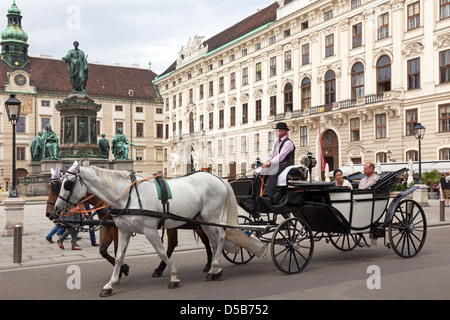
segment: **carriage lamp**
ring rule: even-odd
[[[13,127],[12,146],[12,186],[10,190],[9,197],[12,198],[16,198],[19,196],[16,187],[16,128],[15,128],[20,116],[21,103],[22,102],[15,98],[15,94],[10,94],[9,99],[5,102],[5,106],[8,118],[11,123]]]
[[[422,123],[418,123],[414,128],[414,134],[416,138],[419,142],[419,171],[418,184],[422,184],[422,179],[421,160],[421,140],[424,138],[426,129],[425,127],[420,124]]]

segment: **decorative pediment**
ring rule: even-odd
[[[402,52],[402,53],[406,59],[410,57],[419,55],[423,53],[424,46],[421,43],[417,42],[412,42],[414,43],[407,44]]]
[[[439,35],[434,43],[434,44],[437,48],[438,49],[444,48],[450,46],[450,34],[446,33],[448,34]]]
[[[208,51],[208,45],[203,45],[202,40],[204,37],[199,36],[195,36],[194,39],[189,38],[188,43],[184,46],[182,48],[179,53],[179,57],[177,60],[177,64],[176,68],[178,69],[187,64],[205,55]]]

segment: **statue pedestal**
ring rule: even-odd
[[[19,197],[17,198],[8,198],[3,201],[5,213],[5,222],[4,229],[2,235],[5,237],[14,235],[14,226],[19,225],[24,226],[24,216],[23,214],[24,210],[24,206],[26,201]]]
[[[134,161],[132,160],[113,160],[112,162],[111,160],[111,165],[110,169],[114,170],[127,171],[133,171],[133,165]]]
[[[419,203],[422,207],[427,207],[429,206],[428,199],[428,187],[429,186],[421,184],[423,185],[415,185],[417,186],[421,187],[420,188],[413,192],[413,200],[414,200]]]

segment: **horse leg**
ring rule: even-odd
[[[115,263],[114,269],[111,277],[109,281],[103,288],[100,294],[100,297],[107,297],[112,295],[113,289],[117,285],[119,281],[119,277],[121,266],[125,256],[126,250],[128,246],[132,233],[121,230],[119,230],[119,239],[118,252]]]
[[[168,246],[167,250],[167,254],[168,258],[170,258],[175,248],[178,244],[177,229],[167,229]],[[162,274],[166,267],[166,263],[163,261],[161,261],[159,266],[155,269],[152,275],[152,277],[161,277]]]
[[[203,272],[207,272],[210,270],[212,261],[212,252],[209,240],[202,228],[198,228],[195,230],[205,247],[207,254],[207,263],[204,268],[203,271]]]
[[[204,230],[210,241],[212,248],[212,260],[211,267],[208,273],[207,278],[208,281],[216,280],[220,279],[222,274],[222,270],[220,267],[220,260],[224,243],[225,237],[225,231],[221,228],[215,227],[211,227],[203,226]]]
[[[145,233],[146,236],[158,254],[160,258],[164,261],[169,269],[171,274],[171,278],[169,284],[169,288],[171,289],[179,287],[180,281],[177,277],[177,270],[173,264],[168,257],[163,244],[156,229],[147,229]]]
[[[99,250],[102,257],[104,258],[114,266],[115,264],[115,258],[110,255],[109,256],[108,249],[110,245],[113,241],[114,239],[114,252],[116,256],[117,250],[118,237],[117,228],[115,227],[104,227],[104,230],[102,239],[101,244]],[[119,278],[121,278],[124,273],[127,277],[129,273],[129,266],[126,264],[122,264],[120,273]]]

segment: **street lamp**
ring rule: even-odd
[[[421,140],[424,138],[426,129],[425,127],[420,124],[422,123],[418,123],[414,128],[414,134],[416,138],[419,142],[419,171],[418,184],[422,184],[422,179],[421,160]]]
[[[13,127],[12,152],[12,176],[13,178],[12,185],[9,196],[11,198],[15,198],[19,197],[16,187],[16,128],[15,128],[20,115],[21,103],[22,102],[15,98],[15,94],[10,94],[10,98],[5,102],[5,106],[8,118],[11,123]]]

